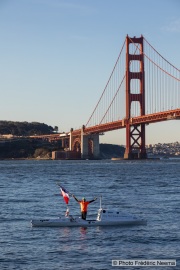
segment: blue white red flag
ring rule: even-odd
[[[69,193],[66,189],[61,186],[60,185],[60,190],[66,204],[68,204],[69,200]]]

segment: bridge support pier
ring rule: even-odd
[[[124,159],[146,159],[147,157],[145,145],[145,126],[144,124],[138,125],[130,125],[129,122],[126,126],[126,148],[124,156]]]
[[[99,157],[99,134],[85,134],[84,131],[84,125],[81,130],[81,158],[84,159],[98,159]]]

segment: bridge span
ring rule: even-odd
[[[126,128],[126,147],[124,157],[126,159],[132,159],[136,158],[143,159],[147,158],[145,143],[146,141],[146,125],[159,122],[180,119],[180,70],[175,67],[156,51],[143,36],[139,37],[130,37],[127,35],[119,55],[102,94],[95,107],[87,123],[80,129],[75,130],[71,129],[68,133],[43,136],[50,140],[61,140],[63,146],[69,149],[69,151],[79,153],[81,158],[98,158],[99,154],[99,135],[111,131]]]

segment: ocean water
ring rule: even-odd
[[[29,160],[19,161],[0,161],[0,269],[30,270],[83,269],[118,269],[112,266],[112,260],[142,259],[146,260],[175,259],[177,264],[176,269],[180,269],[180,159],[175,160],[121,161],[40,161]],[[147,219],[147,226],[121,227],[58,228],[32,228],[30,223],[31,219],[55,218],[65,213],[67,207],[59,194],[58,181],[69,191],[79,198],[85,197],[89,200],[102,195],[102,206],[110,208],[118,208],[128,213]],[[69,206],[71,215],[80,215],[79,204],[72,198],[70,198]],[[88,206],[88,217],[95,217],[99,206],[99,199]],[[158,267],[119,267],[119,269],[162,269]],[[172,267],[162,267],[167,270]]]

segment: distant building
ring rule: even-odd
[[[10,139],[14,137],[14,135],[10,134],[0,134],[0,138],[3,138]]]

